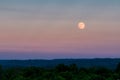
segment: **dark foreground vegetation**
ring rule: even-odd
[[[55,67],[50,69],[46,68],[34,67],[17,67],[5,69],[2,68],[2,66],[0,66],[0,80],[120,80],[120,63],[119,63],[116,68],[115,70],[111,70],[103,67],[99,67],[83,68],[79,68],[74,64],[68,65],[60,64]]]

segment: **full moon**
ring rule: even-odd
[[[78,28],[82,30],[85,29],[85,23],[83,22],[79,22],[78,24]]]

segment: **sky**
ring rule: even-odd
[[[68,58],[120,58],[120,0],[0,0],[0,59],[47,59]],[[84,22],[86,26],[84,30],[80,30],[78,27],[78,22]]]

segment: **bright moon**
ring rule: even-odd
[[[85,29],[85,23],[83,22],[79,22],[78,24],[78,28],[82,30]]]

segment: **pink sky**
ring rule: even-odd
[[[112,2],[112,1],[105,0],[107,1],[101,0],[102,1],[92,0],[91,2],[88,0],[83,1],[79,2],[78,0],[73,0],[69,2],[63,1],[59,2],[59,0],[56,1],[52,0],[51,2],[43,1],[32,0],[28,1],[24,1],[22,0],[17,2],[13,0],[12,1],[6,0],[6,2],[0,2],[0,54],[0,58],[6,59],[10,55],[11,55],[11,51],[15,53],[13,55],[17,58],[27,58],[27,56],[22,56],[25,54],[31,56],[30,58],[49,58],[46,56],[50,55],[51,57],[50,58],[62,58],[72,58],[76,57],[80,58],[82,57],[86,58],[93,57],[120,57],[120,25],[120,12],[119,8],[120,6],[116,0]],[[86,24],[86,28],[83,30],[79,30],[77,26],[80,21],[84,22]],[[37,52],[37,54],[32,54],[28,52]],[[32,55],[33,55],[38,57],[32,57]],[[41,56],[43,55],[43,52],[45,56]],[[8,53],[9,51],[10,53],[9,55]]]

